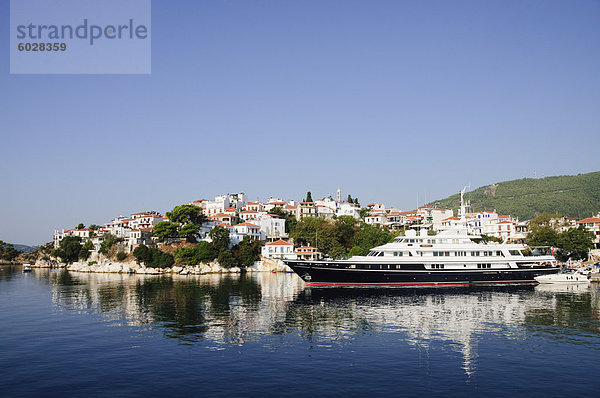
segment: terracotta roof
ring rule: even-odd
[[[460,218],[456,217],[451,217],[447,218],[441,221],[456,220],[460,220]]]
[[[578,223],[600,223],[600,218],[592,217],[588,218],[586,218],[582,220],[578,221]]]
[[[229,217],[233,216],[230,214],[220,213],[212,216],[213,218],[222,217]]]
[[[258,213],[257,211],[248,210],[240,212],[240,214],[254,213]]]
[[[316,248],[311,246],[299,246],[301,247],[297,247],[296,250],[301,249],[307,249],[316,250]]]
[[[260,227],[254,224],[249,223],[247,222],[243,222],[245,223],[238,224],[233,227],[237,227],[246,226],[248,227],[251,228],[260,228]]]
[[[228,223],[223,223],[216,225],[216,227],[230,227],[232,226]]]
[[[279,239],[279,240],[265,244],[269,246],[274,245],[288,245],[293,246],[292,244],[281,239]]]

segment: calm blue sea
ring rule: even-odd
[[[36,270],[24,275],[19,267],[0,266],[0,397],[10,397],[233,396],[451,396],[600,396],[600,291],[598,285],[591,286],[423,290],[385,289],[307,289],[294,274],[255,274],[244,276],[182,276],[168,277],[77,273],[62,271]]]

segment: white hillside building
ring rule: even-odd
[[[247,236],[259,240],[265,240],[264,233],[261,233],[260,226],[250,223],[245,222],[232,227],[232,231],[230,235],[231,244],[234,245],[238,244]]]
[[[261,216],[256,220],[252,221],[252,223],[259,225],[262,235],[268,240],[277,240],[288,236],[285,230],[285,226],[286,220],[274,214],[266,214]]]
[[[206,200],[201,202],[199,205],[202,206],[203,214],[207,216],[213,216],[217,214],[224,213],[226,209],[233,208],[239,211],[243,209],[246,205],[246,201],[247,199],[245,193],[240,193],[236,194],[228,194],[217,196],[214,201],[210,201]],[[191,203],[196,204],[195,201]]]
[[[294,247],[292,244],[282,240],[279,240],[265,244],[262,248],[262,257],[273,259],[296,259],[296,256],[294,252]]]

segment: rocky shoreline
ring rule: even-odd
[[[245,268],[235,267],[227,268],[221,267],[217,261],[190,266],[185,265],[168,267],[163,269],[150,267],[133,261],[119,262],[110,260],[94,262],[75,262],[71,264],[66,264],[54,259],[44,260],[40,259],[30,266],[33,268],[64,268],[70,271],[92,273],[110,273],[133,274],[156,275],[167,274],[192,275],[215,274],[238,274],[243,271],[250,272],[291,272],[291,269],[280,260],[265,259],[255,262],[253,266]]]

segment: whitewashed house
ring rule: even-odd
[[[274,214],[264,214],[266,215],[261,215],[259,219],[252,222],[259,225],[261,231],[267,240],[277,240],[287,236],[287,233],[285,231],[285,226],[286,220]]]
[[[259,240],[265,240],[264,234],[261,233],[260,226],[246,222],[232,226],[232,232],[230,232],[230,239],[232,245],[238,244],[247,236]]]
[[[306,217],[316,217],[318,216],[317,209],[314,202],[300,202],[296,210],[296,219],[299,220]]]
[[[294,246],[290,243],[280,239],[276,241],[268,243],[263,246],[261,250],[262,257],[272,259],[296,259],[296,255],[294,252]]]
[[[339,216],[351,216],[357,219],[360,219],[360,209],[359,205],[352,203],[348,203],[344,202],[342,203],[338,203],[338,206],[336,210],[336,215]]]

